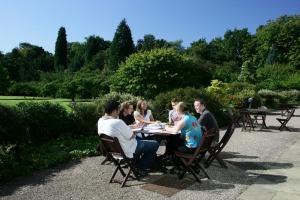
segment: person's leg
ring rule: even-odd
[[[135,151],[135,156],[141,157],[142,158],[138,159],[136,164],[138,168],[143,169],[143,170],[148,169],[156,154],[159,144],[157,141],[153,140],[138,140],[137,147]]]

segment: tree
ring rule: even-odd
[[[0,94],[5,94],[10,84],[10,82],[8,74],[7,69],[3,67],[2,56],[1,51],[0,53]]]
[[[58,30],[58,35],[55,46],[55,52],[54,61],[55,69],[58,71],[63,71],[67,66],[67,46],[66,31],[64,27],[60,27],[59,32]]]
[[[239,29],[230,30],[226,31],[224,35],[224,41],[223,39],[225,49],[226,49],[228,60],[231,60],[237,62],[240,66],[243,62],[242,57],[243,59],[243,53],[242,49],[251,41],[251,34],[249,33],[247,28],[243,28],[245,29],[237,30]]]
[[[111,71],[115,71],[118,67],[119,64],[124,61],[128,56],[134,52],[134,46],[132,38],[131,31],[128,25],[127,24],[125,19],[123,19],[120,23],[115,33],[112,43],[110,47],[109,56],[109,67]]]
[[[110,42],[108,41],[106,41],[102,38],[101,37],[92,35],[92,36],[87,37],[85,38],[86,40],[86,63],[90,62],[95,55],[100,51],[106,50],[110,46]]]
[[[113,76],[111,82],[111,89],[120,92],[126,92],[131,94],[144,96],[148,98],[152,98],[159,93],[174,89],[175,88],[180,88],[188,86],[195,87],[205,86],[211,82],[207,72],[195,65],[190,58],[185,55],[183,55],[173,49],[155,49],[150,51],[140,52],[131,55],[126,61],[127,62],[121,64],[120,67]]]
[[[254,80],[255,73],[254,72],[252,63],[249,61],[245,61],[242,66],[240,74],[238,77],[238,80],[242,82],[245,82],[252,83]]]

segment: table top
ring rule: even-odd
[[[142,128],[138,128],[132,129],[134,131],[132,132],[139,133],[160,135],[172,135],[181,134],[179,133],[174,133],[166,131],[164,128],[166,124],[167,123],[161,123],[159,124],[152,124],[145,126]]]

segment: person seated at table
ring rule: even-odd
[[[196,118],[188,113],[187,107],[185,103],[183,102],[179,102],[176,106],[176,110],[178,114],[181,119],[175,126],[166,125],[165,128],[166,131],[172,133],[176,133],[180,132],[180,140],[179,138],[175,139],[175,142],[169,141],[167,142],[171,142],[171,148],[172,148],[181,152],[187,153],[191,153],[195,151],[195,150],[198,146],[199,145],[202,138],[202,131],[200,126]]]
[[[119,119],[123,120],[126,124],[126,125],[130,125],[128,126],[132,127],[135,125],[133,125],[135,121],[134,116],[133,118],[133,113],[134,109],[133,108],[133,104],[127,101],[126,101],[122,103],[120,107]]]
[[[123,150],[125,154],[128,158],[133,158],[134,155],[138,159],[136,163],[138,169],[141,176],[147,175],[146,171],[154,160],[157,151],[159,146],[158,142],[154,140],[136,140],[135,135],[129,126],[126,125],[123,120],[118,119],[119,111],[119,103],[115,101],[108,101],[105,106],[105,115],[101,117],[98,121],[98,135],[105,134],[109,136],[117,137]]]
[[[137,102],[136,111],[134,111],[134,116],[136,124],[139,124],[137,125],[142,126],[146,124],[151,124],[156,123],[158,122],[154,120],[151,110],[147,109],[147,102],[144,100],[140,100]]]
[[[212,113],[206,108],[206,104],[204,100],[200,98],[196,98],[194,102],[194,108],[196,112],[200,114],[198,121],[201,127],[204,127],[207,131],[211,129],[215,129],[216,130],[214,140],[213,138],[212,146],[215,146],[219,141],[219,127],[216,119]]]
[[[171,101],[171,104],[173,109],[169,111],[169,124],[174,125],[179,121],[181,120],[181,118],[178,114],[175,108],[177,107],[175,107],[178,102],[174,97]]]

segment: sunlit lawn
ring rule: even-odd
[[[25,96],[27,97],[21,96],[0,96],[0,104],[10,106],[16,106],[18,103],[23,102],[29,101],[32,102],[36,102],[49,101],[57,103],[63,106],[68,112],[71,111],[70,105],[71,99],[64,99],[60,98],[54,99],[42,97],[31,97]]]

